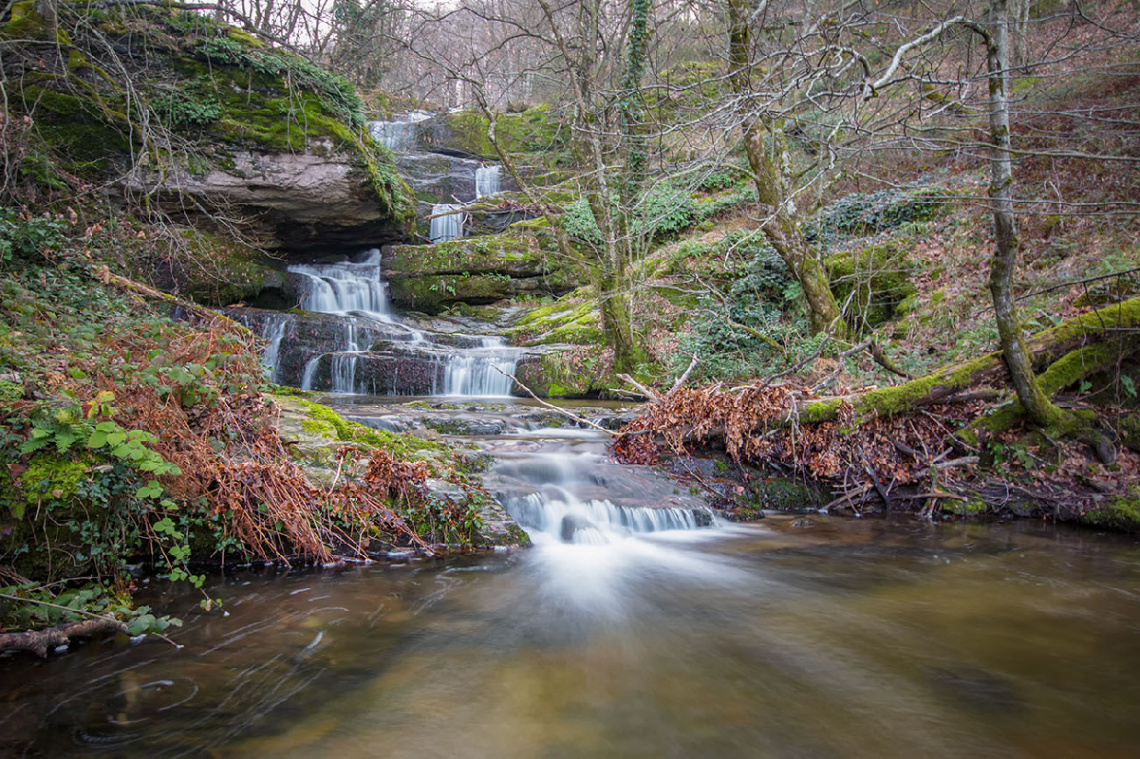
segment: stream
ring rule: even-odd
[[[495,457],[485,482],[535,539],[529,550],[438,559],[394,555],[388,562],[337,570],[236,568],[212,579],[206,590],[224,602],[224,613],[197,611],[200,595],[181,587],[145,586],[137,599],[184,618],[177,649],[153,637],[133,645],[123,637],[77,645],[46,660],[1,658],[0,754],[7,756],[554,757],[1126,757],[1140,744],[1140,645],[1140,546],[1135,539],[1030,522],[991,525],[843,519],[819,514],[777,515],[741,526],[701,519],[687,490],[647,468],[620,466],[604,461],[604,435],[590,430],[542,427],[526,403],[434,400],[431,413],[462,420],[469,440]],[[410,413],[406,398],[331,397],[344,414],[380,426],[405,424]]]
[[[1140,743],[1140,544],[1137,539],[1026,521],[988,525],[780,514],[747,525],[723,523],[684,485],[650,468],[618,465],[606,459],[603,432],[562,425],[557,413],[514,397],[510,373],[541,354],[505,344],[502,324],[393,314],[383,280],[382,249],[292,264],[304,312],[241,308],[226,312],[266,338],[266,369],[274,381],[326,393],[320,399],[355,421],[394,432],[427,425],[491,456],[483,485],[533,539],[531,549],[440,558],[395,553],[380,563],[335,569],[229,567],[204,588],[222,609],[202,614],[194,589],[144,580],[135,600],[186,621],[173,635],[177,648],[152,636],[133,643],[124,636],[77,643],[45,659],[0,657],[0,755],[23,757],[519,757],[1132,757]],[[441,197],[489,197],[500,190],[499,167],[415,149],[417,113],[372,125],[375,136],[399,154],[400,171]],[[442,241],[464,235],[463,217],[446,203],[431,203],[431,238]],[[560,402],[598,419],[629,413],[617,404]]]

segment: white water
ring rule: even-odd
[[[318,355],[309,360],[304,368],[301,385],[301,389],[307,391],[315,390],[314,385],[315,377],[322,355]]]
[[[357,394],[355,377],[359,353],[333,353],[331,357],[330,377],[332,393],[347,394]]]
[[[414,148],[417,132],[416,124],[431,116],[426,112],[412,112],[404,114],[398,114],[393,121],[373,121],[368,123],[369,130],[374,140],[395,152],[406,152]]]
[[[475,173],[475,185],[476,199],[493,196],[501,191],[501,166],[497,165],[483,166],[477,169]]]
[[[432,243],[449,241],[458,239],[463,236],[463,213],[451,213],[461,207],[454,204],[439,203],[432,206],[431,215],[429,237]]]
[[[517,349],[507,348],[502,338],[484,338],[482,347],[459,351],[449,357],[445,367],[441,394],[453,396],[502,397],[512,395],[513,383],[511,378],[516,372],[520,353]]]
[[[300,307],[305,310],[333,314],[362,313],[386,322],[391,320],[380,271],[381,253],[379,249],[373,249],[364,254],[361,260],[316,264],[300,264],[288,266],[288,271],[303,277],[304,287]]]
[[[300,305],[303,309],[344,316],[358,314],[390,324],[396,323],[389,311],[381,274],[381,252],[373,249],[357,261],[296,265],[288,267],[290,271],[304,277],[306,288]],[[521,351],[506,346],[501,337],[484,337],[479,347],[466,349],[454,348],[442,363],[440,382],[434,386],[435,394],[454,396],[499,397],[512,395],[513,382],[510,378],[516,371]],[[360,345],[356,323],[346,319],[341,322],[343,341],[329,356],[329,390],[334,393],[363,394],[367,388],[367,382],[362,385],[357,376],[361,356],[367,355],[369,346]],[[301,386],[305,390],[315,390],[322,356],[317,356],[308,361],[303,372]],[[428,347],[431,343],[421,330],[409,329],[410,342]],[[284,333],[283,329],[272,348],[274,367]]]

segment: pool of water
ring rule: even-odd
[[[748,526],[713,521],[687,487],[645,467],[622,467],[605,459],[605,433],[589,429],[551,429],[536,423],[528,404],[420,404],[352,397],[337,400],[351,413],[408,426],[427,413],[480,422],[465,439],[494,458],[484,484],[533,534],[530,550],[445,559],[409,558],[339,570],[247,570],[216,577],[206,589],[225,611],[200,614],[198,591],[153,585],[138,600],[184,618],[186,626],[171,633],[181,649],[153,638],[133,645],[124,637],[80,644],[45,661],[0,657],[0,755],[41,757],[449,757],[1132,757],[1140,743],[1140,540],[1038,523],[968,524],[844,519],[821,515],[775,516]],[[587,414],[623,413],[623,408],[577,408]]]
[[[248,571],[217,579],[208,592],[222,599],[227,615],[198,613],[195,594],[156,587],[146,594],[186,618],[174,636],[181,650],[154,639],[133,645],[121,638],[79,645],[45,662],[24,658],[0,659],[0,754],[21,756],[543,757],[1127,757],[1140,745],[1140,547],[1135,540],[1035,523],[974,525],[849,520],[815,516],[770,518],[761,524],[618,536],[603,544],[542,542],[529,551],[443,560],[413,560],[334,571]]]

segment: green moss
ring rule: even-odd
[[[832,291],[840,304],[850,303],[847,312],[848,320],[857,327],[876,327],[893,318],[901,304],[917,293],[917,288],[908,280],[916,265],[907,260],[905,252],[892,243],[878,243],[855,253],[840,254],[827,259],[827,272]]]
[[[13,3],[9,20],[0,26],[0,38],[15,40],[31,40],[48,41],[52,39],[43,16],[36,11],[36,3],[29,0]]]
[[[516,342],[528,345],[555,344],[564,343],[594,346],[604,342],[600,314],[593,301],[575,302],[581,294],[577,293],[569,301],[563,300],[550,305],[534,308],[521,318],[509,332]]]
[[[543,354],[538,361],[522,363],[516,370],[517,379],[538,395],[544,397],[563,397],[568,398],[596,396],[621,383],[613,376],[611,367],[601,360],[603,350],[601,343],[569,353],[555,352]]]
[[[438,314],[460,303],[471,305],[487,304],[506,299],[512,295],[511,278],[503,275],[417,275],[393,274],[388,277],[388,288],[393,304],[399,307],[431,314]]]
[[[1086,513],[1081,520],[1089,526],[1131,532],[1140,532],[1140,497],[1120,497],[1110,501],[1107,505]]]
[[[505,151],[512,154],[554,151],[564,148],[568,135],[568,130],[548,106],[544,105],[519,113],[508,113],[496,114],[496,138]],[[454,149],[489,159],[497,158],[497,153],[487,134],[489,120],[483,115],[472,110],[446,114],[442,117],[450,132],[443,147]]]
[[[1099,344],[1087,346],[1071,352],[1054,362],[1037,378],[1041,389],[1049,397],[1063,389],[1074,385],[1087,376],[1102,370],[1116,362],[1128,346],[1121,340],[1110,340]]]
[[[44,498],[59,501],[66,501],[75,496],[81,483],[88,478],[90,461],[85,458],[73,459],[54,454],[40,453],[32,458],[20,479],[20,483],[24,493],[25,506],[36,507]],[[13,515],[18,518],[22,515],[18,513]]]
[[[331,424],[321,419],[313,418],[309,418],[302,421],[302,429],[307,432],[332,440],[340,440],[337,429]]]
[[[975,498],[967,501],[961,501],[953,499],[947,499],[942,501],[941,510],[945,513],[953,514],[965,517],[979,516],[988,512],[989,508],[985,502],[979,498]]]
[[[305,431],[321,435],[328,438],[369,447],[382,448],[397,457],[414,459],[422,458],[425,451],[449,452],[448,446],[441,443],[419,439],[412,436],[371,429],[357,423],[346,420],[333,409],[301,398],[295,398],[294,401],[301,404],[309,418],[301,424]]]

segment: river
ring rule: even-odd
[[[652,472],[605,462],[603,437],[589,431],[515,428],[469,438],[496,457],[487,484],[515,509],[551,509],[556,518],[527,517],[536,544],[529,550],[441,559],[397,555],[388,562],[337,570],[237,569],[212,579],[207,592],[223,601],[224,612],[200,613],[196,592],[152,584],[139,598],[186,620],[172,635],[182,649],[152,638],[133,645],[123,638],[79,644],[42,662],[26,657],[0,659],[0,755],[154,757],[199,755],[242,757],[1132,757],[1140,743],[1140,543],[1135,539],[1034,522],[973,524],[781,514],[747,525],[687,522],[689,492]],[[612,496],[611,504],[673,507],[672,517],[641,520],[596,506]],[[388,400],[346,398],[345,414],[387,416]],[[582,516],[568,536],[560,531],[565,514]]]

